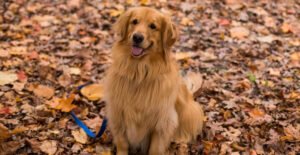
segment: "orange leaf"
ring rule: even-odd
[[[93,101],[101,99],[103,96],[103,88],[102,84],[93,84],[89,85],[81,89],[81,94],[90,100]]]
[[[42,85],[38,85],[33,91],[35,95],[39,97],[43,97],[47,99],[49,99],[53,96],[55,92],[54,88],[48,86]]]
[[[263,117],[265,114],[263,111],[258,108],[255,108],[253,109],[248,113],[253,117]]]
[[[76,105],[72,104],[72,103],[75,98],[75,94],[70,94],[70,96],[69,97],[65,99],[60,99],[59,102],[59,104],[53,108],[56,109],[60,110],[64,112],[69,112],[73,109],[76,108]]]

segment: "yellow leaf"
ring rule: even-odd
[[[141,5],[145,5],[149,4],[150,0],[140,0]]]
[[[103,96],[103,88],[102,84],[93,84],[89,85],[85,87],[84,87],[80,90],[81,94],[90,100],[93,101],[101,99]]]
[[[88,138],[85,132],[81,129],[77,130],[73,130],[72,133],[73,136],[76,141],[82,144],[86,144],[88,140]]]

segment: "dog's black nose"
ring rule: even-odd
[[[139,44],[140,43],[144,40],[144,36],[143,35],[139,33],[135,33],[133,36],[133,40],[135,44]]]

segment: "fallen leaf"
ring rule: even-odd
[[[101,99],[103,95],[103,85],[101,84],[92,84],[84,87],[80,90],[81,94],[87,98],[92,101],[95,101]]]
[[[257,37],[257,40],[261,42],[268,43],[272,43],[273,41],[278,39],[278,38],[272,35],[267,35],[269,36],[265,36]]]
[[[230,21],[227,19],[221,19],[218,21],[219,25],[223,26],[227,26],[230,25]]]
[[[298,124],[295,128],[293,125],[289,125],[286,127],[284,127],[284,130],[285,136],[281,137],[281,140],[293,141],[297,141],[300,142],[300,125]]]
[[[119,16],[125,11],[123,10],[119,10],[114,9],[110,10],[110,16],[115,17]]]
[[[40,151],[41,142],[40,142],[36,139],[26,139],[26,142],[28,142],[30,146],[34,153],[35,151],[35,153],[39,151]]]
[[[249,112],[250,116],[255,117],[263,117],[265,115],[264,111],[261,110],[257,108],[254,108]]]
[[[4,57],[2,58],[6,57],[9,57],[10,55],[8,51],[3,49],[0,49],[0,57]]]
[[[69,0],[71,1],[67,1],[67,6],[71,8],[79,8],[81,3],[81,0]]]
[[[70,94],[68,98],[64,99],[66,98],[58,99],[58,103],[54,102],[55,105],[51,106],[55,109],[61,110],[61,111],[65,112],[69,112],[73,109],[77,107],[76,105],[72,104],[72,103],[75,98],[75,94]]]
[[[59,75],[58,81],[61,86],[66,87],[71,84],[72,80],[71,75],[69,73],[65,72],[60,76]]]
[[[243,27],[234,27],[230,29],[230,33],[231,37],[239,39],[245,38],[245,37],[249,36],[250,32],[247,28]]]
[[[29,52],[27,55],[27,56],[30,60],[34,59],[38,59],[39,57],[39,56],[38,52],[34,51],[33,52]]]
[[[270,75],[275,76],[280,76],[281,74],[279,69],[271,68],[268,69]]]
[[[300,100],[300,92],[293,91],[285,95],[285,98],[288,100],[293,101]]]
[[[33,91],[35,95],[39,97],[43,97],[47,99],[49,99],[53,96],[55,92],[53,87],[51,87],[43,85],[38,85]]]
[[[200,55],[196,52],[176,52],[175,55],[176,60],[181,60],[190,58]]]
[[[26,73],[23,71],[19,71],[17,74],[18,80],[22,82],[26,81],[27,79]]]
[[[0,134],[1,132],[0,137],[0,143],[4,140],[10,137],[11,135],[7,127],[0,123]]]
[[[20,148],[22,147],[22,142],[18,141],[8,141],[10,142],[0,143],[0,154],[2,155],[6,155],[17,154],[16,151]]]
[[[8,107],[3,107],[1,108],[0,109],[0,114],[10,114],[11,112],[10,108]]]
[[[71,149],[73,153],[78,153],[81,149],[82,151],[83,146],[81,145],[83,144],[75,143],[72,147]]]
[[[210,141],[206,141],[202,140],[202,142],[204,146],[203,150],[204,154],[210,154],[214,146],[214,143]]]
[[[141,5],[145,5],[149,4],[149,1],[151,0],[139,0],[141,4]]]
[[[81,74],[81,70],[78,68],[73,67],[68,69],[70,69],[70,74],[79,75]]]
[[[0,86],[2,85],[9,84],[17,80],[18,78],[18,76],[14,73],[4,72],[0,72]]]
[[[27,54],[27,47],[23,46],[16,46],[18,47],[13,47],[9,49],[9,54],[12,55],[23,55]]]
[[[180,23],[181,24],[185,26],[193,26],[194,24],[194,22],[190,19],[186,17],[182,18],[182,19]]]
[[[282,32],[286,33],[291,32],[292,28],[290,25],[291,24],[285,23],[283,23],[281,27],[280,27]]]
[[[72,134],[76,141],[82,144],[86,144],[88,140],[88,138],[85,132],[80,128],[79,130],[74,130],[73,129]]]
[[[98,131],[99,130],[103,120],[98,116],[97,117],[90,119],[84,121],[85,124],[91,129],[95,131]]]
[[[49,155],[54,155],[56,153],[57,149],[57,141],[51,140],[45,140],[47,141],[43,141],[40,146],[41,151],[48,154]]]
[[[296,53],[292,53],[290,56],[290,60],[293,65],[297,65],[300,64],[300,52],[294,52]]]

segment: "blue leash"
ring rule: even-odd
[[[107,118],[104,117],[101,127],[97,135],[90,130],[75,114],[72,110],[71,112],[71,115],[73,118],[75,122],[78,126],[82,128],[89,137],[94,138],[101,137],[103,134],[107,126]],[[89,83],[87,83],[78,87],[77,90],[79,90],[86,86],[91,84],[91,82]]]

